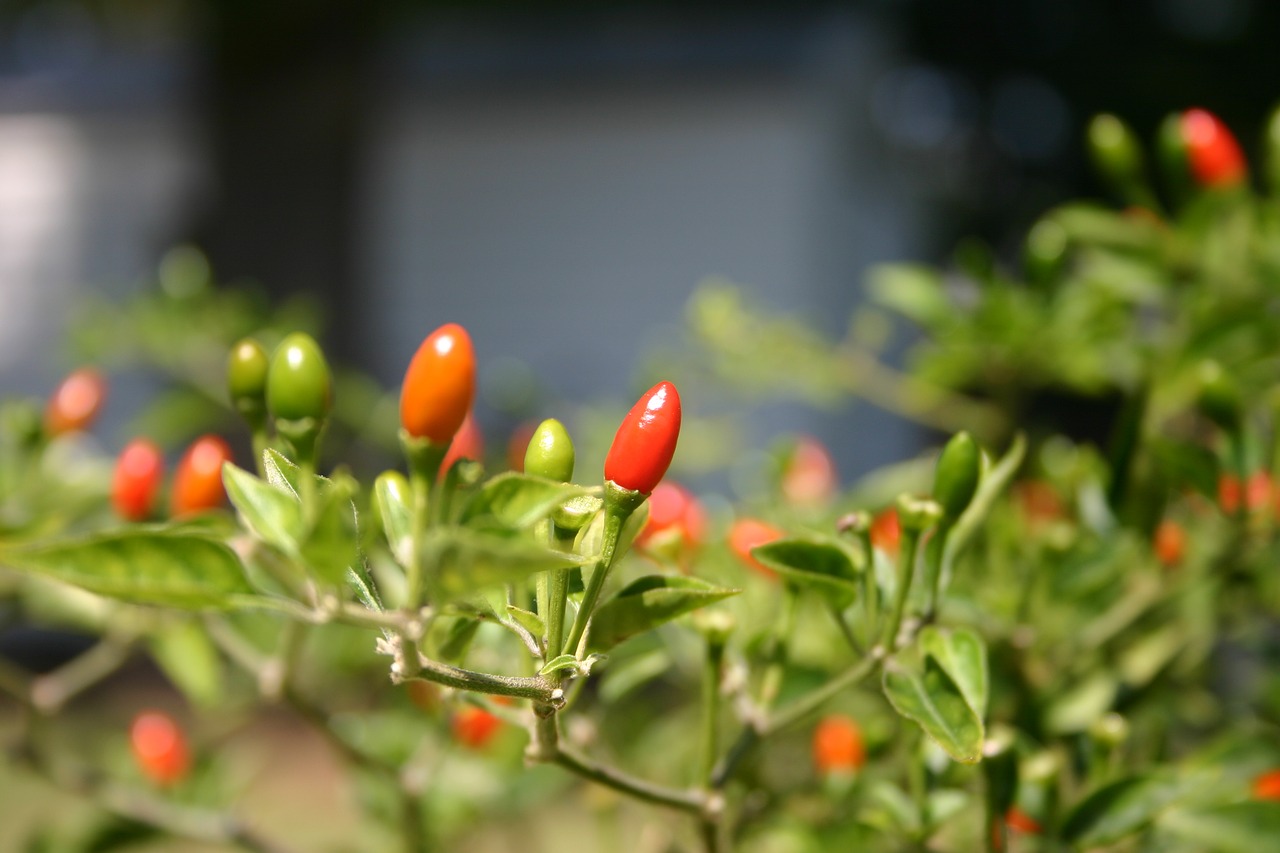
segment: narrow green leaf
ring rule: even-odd
[[[920,632],[917,642],[923,654],[934,660],[957,685],[969,706],[980,719],[985,719],[988,701],[988,668],[985,644],[979,635],[968,629],[941,629],[934,626],[928,626]]]
[[[150,646],[153,658],[169,678],[194,704],[205,707],[216,705],[224,696],[224,674],[221,660],[207,633],[195,621],[185,620],[168,626],[152,636]]]
[[[515,472],[505,472],[485,482],[466,505],[461,516],[461,523],[465,524],[480,518],[493,517],[503,526],[520,528],[530,526],[547,517],[568,500],[587,494],[588,490],[582,487]]]
[[[375,483],[374,498],[391,553],[402,565],[407,564],[412,548],[412,498],[406,489],[407,483],[402,476],[380,476]]]
[[[1169,775],[1151,774],[1124,778],[1106,785],[1089,795],[1068,814],[1062,828],[1063,841],[1084,847],[1090,847],[1114,843],[1145,828],[1182,793],[1179,783]]]
[[[796,586],[813,590],[826,598],[841,611],[854,600],[861,568],[856,566],[849,551],[834,543],[801,539],[783,539],[752,549],[752,556]]]
[[[577,669],[579,663],[573,654],[563,654],[547,662],[540,670],[538,674],[544,676],[559,671],[573,669]]]
[[[264,469],[268,483],[276,487],[293,493],[294,497],[298,499],[301,470],[297,465],[277,451],[268,447],[263,453]]]
[[[1160,830],[1195,845],[1206,853],[1257,853],[1280,850],[1280,801],[1249,801],[1211,808],[1190,809],[1172,808],[1159,815],[1157,824]]]
[[[581,564],[584,560],[576,555],[555,550],[519,531],[500,529],[442,528],[427,532],[422,545],[422,557],[428,582],[437,600],[451,601],[461,599],[480,591],[524,578],[533,573]]]
[[[540,638],[544,636],[546,630],[544,620],[537,614],[513,605],[506,605],[506,613],[527,630],[536,638]]]
[[[718,587],[696,578],[652,575],[635,580],[598,608],[590,622],[589,647],[596,650],[606,650],[630,637],[647,631],[678,617],[737,594],[739,590]]]
[[[480,625],[477,619],[465,616],[446,616],[435,618],[426,638],[426,646],[431,657],[447,662],[455,662],[461,659],[466,652]]]
[[[971,764],[980,761],[984,735],[982,721],[968,704],[958,686],[931,658],[927,658],[922,673],[894,658],[886,664],[883,679],[883,689],[891,705],[903,716],[914,721],[956,761]]]
[[[238,558],[228,546],[204,536],[153,528],[105,533],[49,545],[18,548],[0,553],[0,563],[22,572],[49,577],[98,594],[135,603],[160,605],[190,609],[223,609],[233,606],[232,596],[253,594]]]
[[[300,503],[287,486],[278,486],[263,480],[227,461],[223,467],[223,482],[230,500],[248,528],[261,539],[285,553],[293,554],[297,537],[303,526]]]
[[[1000,460],[982,476],[977,491],[972,500],[952,529],[948,537],[944,553],[944,576],[949,576],[951,566],[988,515],[998,496],[1002,493],[1019,469],[1026,454],[1027,442],[1024,434],[1018,433]]]

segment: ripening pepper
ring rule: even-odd
[[[237,412],[255,429],[261,426],[265,419],[267,406],[266,393],[270,359],[261,344],[250,338],[245,338],[235,344],[229,353],[226,372],[229,398]]]
[[[411,360],[404,377],[400,402],[401,426],[413,438],[427,440],[436,445],[445,446],[459,429],[471,408],[475,391],[475,358],[470,336],[461,325],[450,323],[440,327],[427,336]]]
[[[751,553],[753,549],[784,538],[785,534],[782,530],[766,522],[752,518],[743,518],[735,521],[730,529],[728,539],[731,550],[742,563],[769,578],[776,578],[776,573],[762,563]]]
[[[51,395],[44,412],[44,424],[46,433],[51,436],[87,429],[97,417],[105,401],[107,390],[106,381],[99,372],[91,368],[80,368],[67,375]]]
[[[140,714],[134,719],[130,731],[130,744],[135,761],[145,776],[158,786],[167,787],[182,781],[190,769],[190,756],[185,736],[176,722],[167,714],[157,711],[149,711]]]
[[[974,497],[980,480],[982,464],[981,451],[973,437],[965,430],[950,439],[938,458],[935,473],[934,496],[942,508],[946,518],[952,523],[963,513]]]
[[[179,462],[175,474],[171,495],[171,514],[176,517],[200,512],[222,506],[226,498],[222,477],[223,463],[233,460],[229,445],[222,438],[212,435],[206,435],[193,442]]]
[[[865,762],[865,749],[861,731],[856,722],[847,716],[833,715],[823,718],[814,730],[812,742],[812,755],[815,766],[821,775],[857,772]]]
[[[111,497],[113,507],[118,515],[129,521],[143,521],[151,515],[163,476],[163,456],[159,448],[152,442],[146,439],[133,439],[120,453],[113,474]]]

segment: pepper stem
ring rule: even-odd
[[[603,543],[600,557],[595,566],[586,587],[581,604],[576,614],[566,643],[561,653],[576,653],[603,588],[609,572],[616,558],[616,548],[626,521],[631,515],[649,496],[642,493],[621,488],[610,480],[605,482]]]

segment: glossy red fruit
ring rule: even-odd
[[[129,521],[142,521],[150,516],[163,478],[163,456],[159,448],[152,442],[146,439],[135,439],[124,448],[118,457],[113,477],[111,497],[113,507],[118,515]]]
[[[890,556],[894,556],[898,553],[901,537],[901,528],[896,508],[890,507],[881,511],[873,518],[869,533],[873,547]]]
[[[1280,801],[1280,768],[1263,773],[1254,779],[1251,786],[1251,792],[1254,799],[1272,801]]]
[[[677,483],[663,482],[655,487],[649,498],[649,517],[645,527],[636,538],[636,546],[646,550],[676,539],[684,548],[692,548],[704,542],[706,527],[706,514],[701,504],[693,494]]]
[[[67,375],[51,395],[44,412],[45,431],[52,436],[87,429],[97,417],[105,401],[107,390],[106,380],[93,368],[81,368]]]
[[[190,755],[184,734],[175,721],[165,713],[157,711],[148,711],[138,715],[133,722],[130,733],[131,749],[140,770],[155,784],[166,787],[176,784],[186,777],[190,767]]]
[[[1247,173],[1247,165],[1239,144],[1232,133],[1216,116],[1203,109],[1189,109],[1182,114],[1181,130],[1186,149],[1187,163],[1193,177],[1201,187],[1226,187],[1241,184]]]
[[[176,470],[171,495],[171,514],[176,517],[197,513],[222,506],[227,498],[222,479],[222,463],[233,460],[230,446],[221,437],[206,434],[192,443],[180,461]]]
[[[461,325],[450,323],[435,330],[423,341],[406,370],[400,400],[401,426],[413,437],[428,440],[438,445],[446,445],[459,429],[471,408],[475,391],[475,356],[470,336]]]
[[[469,705],[458,710],[453,717],[451,725],[455,739],[466,747],[473,749],[481,749],[490,743],[504,725],[501,719],[485,709]]]
[[[736,557],[746,565],[769,578],[776,578],[776,573],[756,559],[751,553],[753,549],[783,538],[785,534],[782,530],[760,520],[751,518],[745,518],[734,521],[729,533],[729,545]]]
[[[467,459],[475,461],[482,461],[484,453],[484,438],[471,413],[469,412],[453,437],[440,467],[440,476],[444,475],[454,463],[462,459]]]
[[[604,478],[625,489],[650,495],[668,469],[674,455],[681,425],[681,402],[676,388],[672,383],[664,381],[652,387],[632,408],[621,422],[605,461]]]
[[[826,447],[816,439],[802,435],[797,441],[785,465],[781,480],[781,490],[785,499],[792,504],[803,506],[816,506],[828,503],[835,495],[838,485],[838,479],[834,461]]]
[[[861,731],[856,722],[846,716],[832,715],[821,720],[814,731],[812,742],[812,755],[815,766],[821,774],[857,772],[865,762],[865,747]]]
[[[1165,519],[1160,522],[1153,535],[1153,547],[1157,557],[1162,564],[1171,568],[1181,563],[1186,549],[1187,537],[1183,528],[1173,520]]]

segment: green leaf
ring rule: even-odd
[[[465,616],[445,616],[436,617],[426,638],[426,646],[431,657],[447,662],[454,662],[460,660],[466,652],[480,625],[477,619]]]
[[[355,509],[351,499],[354,487],[349,480],[328,481],[317,493],[314,522],[306,532],[298,552],[303,564],[322,581],[333,587],[341,586],[346,579],[348,568],[358,561],[357,537]]]
[[[0,553],[0,562],[19,571],[49,577],[98,594],[135,603],[161,605],[189,609],[225,609],[233,606],[232,596],[253,595],[238,558],[228,546],[209,538],[185,532],[151,528],[105,533],[49,545],[17,548]]]
[[[926,658],[922,672],[895,658],[886,663],[883,679],[883,689],[891,705],[903,716],[914,721],[954,759],[962,763],[972,764],[980,761],[984,736],[982,720],[972,709],[956,684],[931,658]]]
[[[578,667],[578,662],[576,656],[572,654],[563,654],[547,662],[540,670],[538,674],[544,676],[555,672],[572,669],[576,670]]]
[[[867,287],[870,296],[877,304],[895,311],[927,329],[935,329],[945,324],[956,315],[956,310],[949,300],[940,274],[934,269],[925,265],[905,264],[885,264],[875,267],[869,272]]]
[[[926,626],[920,633],[917,641],[923,654],[934,660],[958,687],[968,705],[980,719],[985,719],[987,709],[989,684],[986,648],[981,636],[968,629],[941,629],[934,626]]]
[[[1062,830],[1063,840],[1076,845],[1087,847],[1110,844],[1145,828],[1182,793],[1180,786],[1172,777],[1162,774],[1150,774],[1124,778],[1108,784],[1094,792],[1074,808],[1066,817]]]
[[[581,564],[587,560],[576,555],[552,549],[519,531],[502,529],[438,528],[428,532],[423,541],[421,554],[428,584],[438,600],[457,600],[487,589],[522,579],[533,573]]]
[[[973,498],[952,529],[948,537],[944,553],[944,576],[950,576],[950,567],[986,518],[1000,493],[1005,489],[1021,465],[1027,449],[1027,442],[1024,433],[1018,433],[1000,460],[981,477],[977,491]]]
[[[854,600],[860,568],[855,566],[849,552],[834,543],[796,539],[783,539],[752,549],[752,556],[765,566],[773,570],[798,587],[811,589],[824,596],[838,609],[842,610]]]
[[[1280,849],[1280,801],[1249,801],[1211,808],[1191,809],[1172,808],[1158,816],[1158,826],[1162,831],[1194,844],[1196,849],[1212,853],[1256,853]]]
[[[483,484],[466,505],[461,516],[461,523],[465,525],[477,519],[488,517],[495,518],[503,526],[520,528],[530,526],[547,517],[568,500],[587,494],[587,489],[572,484],[560,483],[538,477],[515,472],[508,472],[494,477]]]
[[[412,498],[405,488],[407,484],[403,477],[379,476],[375,482],[374,498],[391,553],[401,565],[407,564],[412,550]]]
[[[507,614],[527,630],[536,638],[542,637],[546,630],[544,620],[537,614],[513,605],[507,605],[505,609]]]
[[[265,481],[227,461],[223,467],[223,482],[230,500],[248,528],[261,539],[286,554],[295,554],[297,537],[303,526],[301,508],[297,497],[287,484],[282,486]]]
[[[221,660],[207,633],[195,621],[182,621],[165,627],[151,638],[151,653],[156,662],[174,684],[196,705],[207,707],[217,704],[224,696],[224,674]]]
[[[592,649],[606,650],[630,637],[652,629],[675,618],[737,594],[740,590],[717,587],[704,581],[690,577],[650,575],[637,579],[599,607],[590,622],[589,644]]]
[[[277,451],[268,447],[263,453],[264,469],[268,483],[279,488],[293,493],[294,497],[298,499],[301,470],[297,465]]]
[[[1116,680],[1109,672],[1097,672],[1082,681],[1064,690],[1060,689],[1055,697],[1046,708],[1044,714],[1044,725],[1049,731],[1059,734],[1067,734],[1083,731],[1112,707],[1118,687]]]

